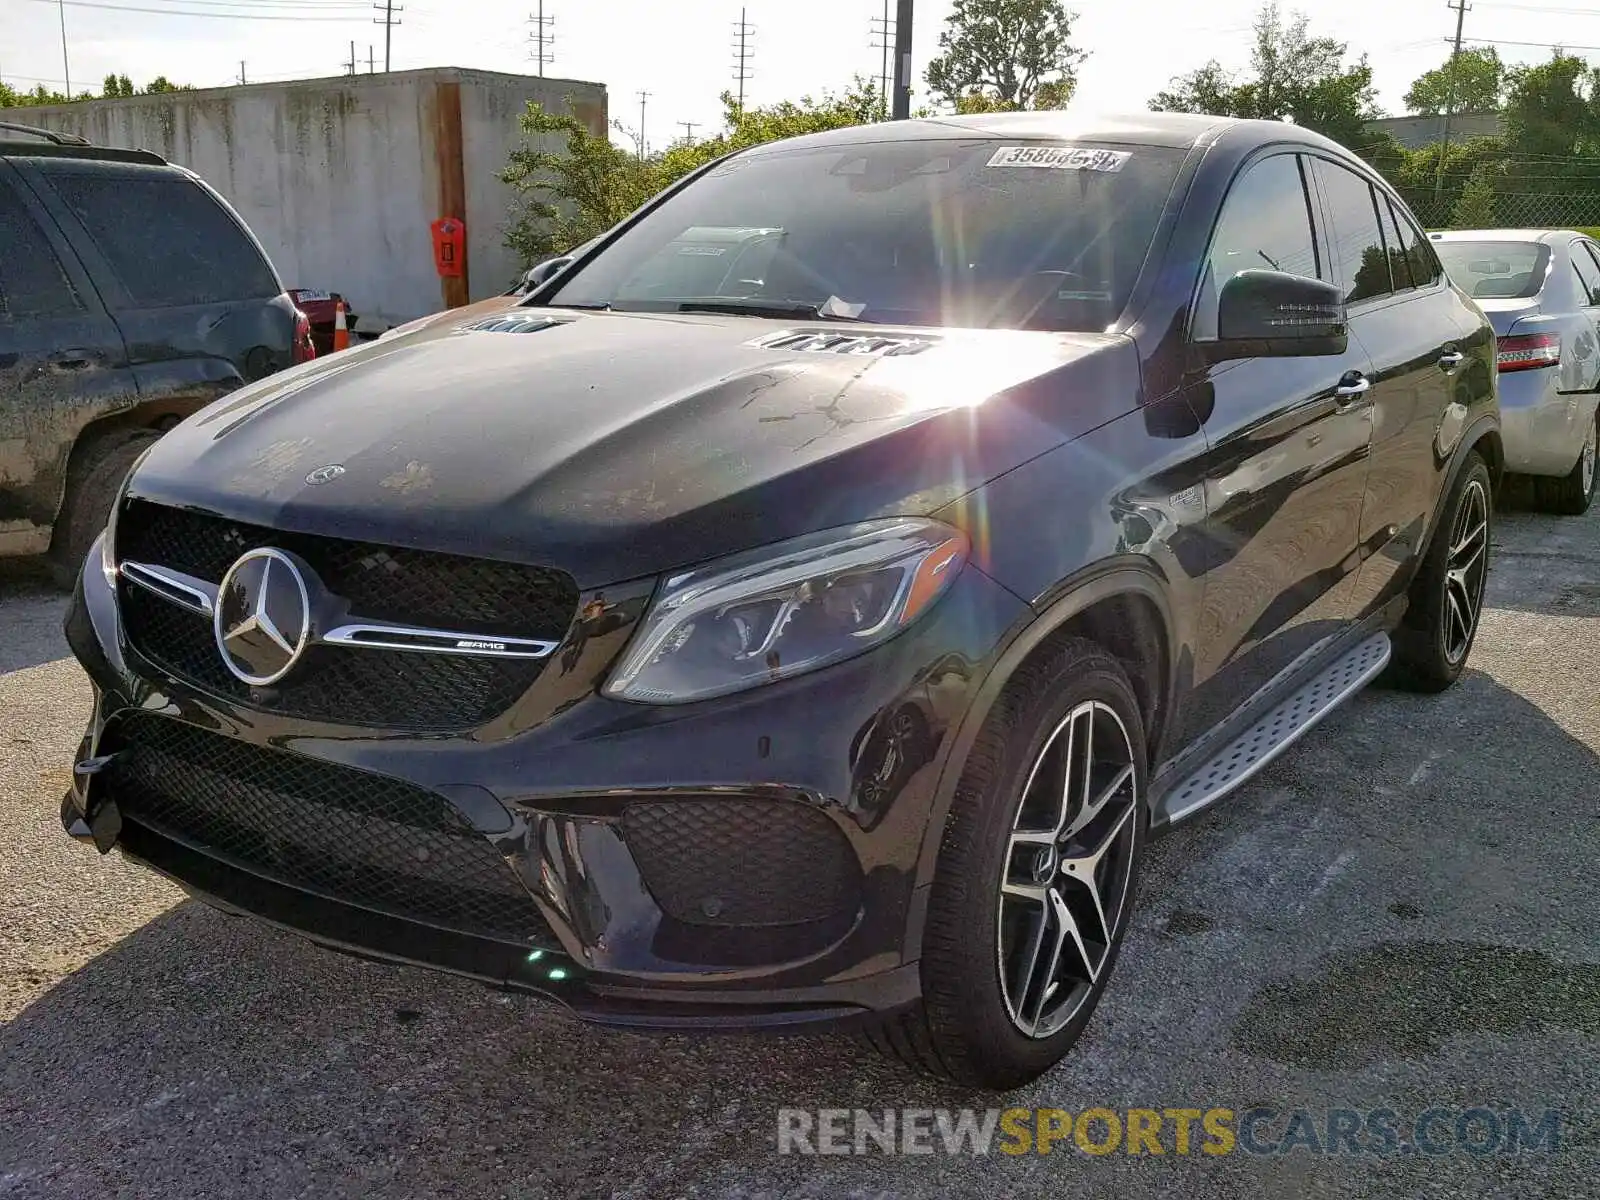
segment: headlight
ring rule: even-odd
[[[604,692],[616,698],[657,704],[680,703],[733,692],[813,670],[867,650],[895,636],[925,612],[949,586],[965,563],[969,544],[962,532],[932,520],[897,518],[831,530],[740,554],[667,578]]]

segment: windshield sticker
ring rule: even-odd
[[[1012,166],[1072,170],[1086,170],[1108,172],[1120,171],[1131,156],[1130,152],[1062,146],[1003,146],[998,148],[986,165],[991,168]]]
[[[726,253],[726,247],[699,245],[681,245],[678,250],[678,254],[682,256],[696,256],[719,257]]]

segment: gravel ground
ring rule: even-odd
[[[55,816],[89,697],[59,635],[61,599],[21,579],[0,588],[0,1196],[117,1197],[763,1197],[1146,1196],[1225,1197],[1594,1196],[1600,1187],[1600,907],[1593,876],[1600,849],[1600,511],[1581,521],[1502,513],[1489,605],[1468,677],[1436,699],[1367,691],[1219,808],[1154,845],[1117,975],[1078,1052],[1010,1104],[1066,1108],[1395,1109],[1404,1122],[1432,1105],[1562,1110],[1562,1140],[1555,1154],[1418,1156],[1083,1155],[1066,1143],[1049,1156],[805,1157],[776,1153],[777,1109],[989,1106],[994,1102],[925,1083],[830,1039],[648,1037],[589,1030],[546,1005],[423,972],[358,963],[201,906],[147,872],[67,841]]]

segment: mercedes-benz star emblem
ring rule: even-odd
[[[311,630],[310,597],[304,576],[289,556],[274,548],[260,548],[246,553],[229,568],[220,585],[214,618],[215,640],[225,666],[235,677],[252,686],[267,686],[279,680],[291,670],[305,649]]]
[[[305,483],[314,486],[324,484],[338,478],[344,474],[346,469],[342,464],[335,463],[320,467],[312,471],[305,476]]]

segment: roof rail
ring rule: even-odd
[[[75,134],[63,133],[29,125],[0,120],[0,129],[23,133],[40,137],[56,145],[65,146],[87,146],[91,144],[88,140]]]

